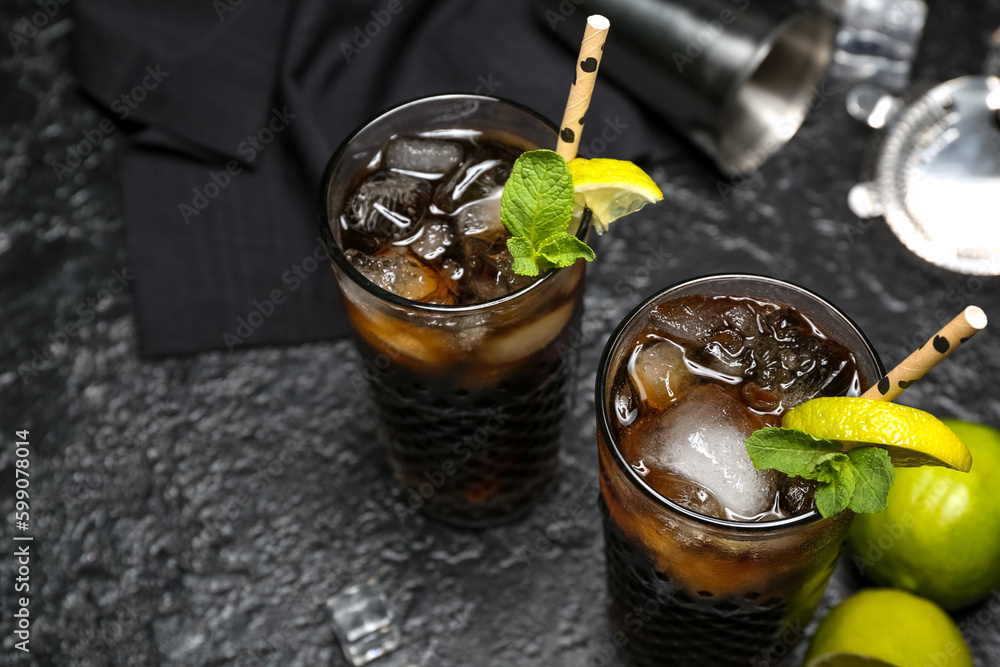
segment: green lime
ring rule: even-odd
[[[927,667],[973,667],[972,659],[959,629],[948,615],[933,603],[903,591],[891,589],[866,589],[838,604],[820,623],[811,641],[805,660],[806,667]]]
[[[947,609],[957,609],[986,597],[993,587],[1000,586],[1000,477],[1000,431],[983,425],[947,419],[947,424],[972,452],[974,463],[968,474],[940,467],[916,468],[897,468],[895,482],[888,495],[887,509],[881,513],[856,516],[850,532],[850,543],[854,553],[853,561],[862,573],[878,584],[907,590],[934,601]]]

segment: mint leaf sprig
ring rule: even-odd
[[[501,220],[513,236],[506,242],[513,260],[512,270],[521,275],[534,276],[549,269],[569,266],[581,258],[591,261],[595,258],[594,251],[581,240],[567,232],[572,217],[574,202],[574,185],[566,160],[552,150],[536,150],[523,153],[515,162],[502,192],[501,209]]]
[[[756,431],[746,441],[747,451],[755,467],[762,470],[774,469],[791,476],[818,481],[815,497],[817,509],[824,518],[833,516],[848,508],[857,513],[876,513],[885,509],[887,496],[896,476],[888,452],[878,447],[858,447],[844,453],[841,442],[815,438],[799,430],[783,428],[767,427]]]

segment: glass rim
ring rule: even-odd
[[[551,130],[554,137],[558,137],[559,125],[533,109],[517,102],[502,97],[465,93],[445,93],[414,98],[384,109],[349,133],[334,152],[323,171],[319,194],[320,198],[318,224],[328,257],[355,284],[382,301],[420,312],[446,314],[476,313],[493,307],[520,299],[544,283],[551,281],[556,274],[572,267],[550,269],[530,284],[506,295],[485,301],[462,305],[431,304],[407,299],[382,288],[367,278],[348,261],[334,235],[328,201],[333,180],[333,174],[352,141],[360,134],[392,115],[407,109],[431,102],[470,100],[499,104],[514,109],[540,122]],[[591,217],[586,210],[576,234],[578,238],[585,238],[591,226]]]
[[[880,379],[885,373],[884,366],[873,344],[863,331],[846,313],[826,299],[812,291],[795,283],[761,274],[747,273],[718,273],[704,275],[673,284],[658,291],[633,308],[611,333],[600,358],[595,389],[595,403],[599,432],[618,466],[629,481],[655,503],[674,513],[703,524],[743,533],[757,533],[810,524],[823,518],[816,508],[802,514],[771,521],[743,522],[704,515],[687,508],[661,494],[650,486],[626,461],[610,423],[606,400],[606,390],[611,356],[621,342],[626,329],[651,305],[667,293],[700,284],[723,280],[744,279],[766,283],[799,292],[825,306],[842,319],[862,340],[874,361]]]

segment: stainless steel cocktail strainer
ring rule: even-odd
[[[871,85],[862,84],[851,91],[847,101],[850,113],[875,128],[886,128],[870,180],[853,187],[847,200],[852,211],[861,218],[883,216],[896,236],[915,254],[941,267],[966,274],[1000,275],[1000,78],[992,68],[1000,66],[1000,30],[994,37],[996,50],[987,63],[988,74],[959,77],[936,86],[908,104]]]

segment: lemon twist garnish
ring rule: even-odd
[[[942,466],[968,473],[972,464],[972,455],[968,448],[948,426],[929,413],[907,406],[857,397],[825,397],[810,400],[786,413],[782,421],[782,427],[803,431],[812,437],[843,442],[846,450],[873,445],[887,450],[894,467]]]
[[[648,203],[662,199],[662,194],[650,177],[632,163],[610,159],[588,160],[576,159],[569,163],[554,151],[544,150],[526,151],[515,161],[501,197],[501,221],[511,234],[506,243],[512,259],[512,268],[517,274],[533,276],[548,269],[572,266],[578,259],[594,260],[594,251],[574,234],[585,207],[591,210],[594,227],[601,233],[610,222],[636,211]]]
[[[594,228],[602,234],[613,221],[639,210],[647,204],[662,200],[663,194],[652,178],[636,165],[628,161],[601,158],[593,159],[575,158],[568,163],[574,187],[576,209],[580,211],[585,207],[591,209]]]
[[[784,415],[781,428],[767,427],[755,431],[746,441],[747,454],[757,469],[774,469],[793,477],[816,480],[815,502],[818,512],[825,517],[833,516],[848,508],[857,513],[878,513],[886,508],[888,493],[895,479],[894,467],[942,466],[965,472],[971,468],[972,455],[962,441],[942,422],[926,412],[900,405],[857,397],[829,397],[809,400]]]

